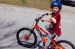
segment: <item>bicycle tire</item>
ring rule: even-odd
[[[16,35],[17,41],[18,44],[24,47],[30,48],[34,46],[37,42],[37,37],[34,31],[29,28],[22,28],[18,30]],[[34,42],[32,43],[24,44],[20,41],[19,36],[19,34],[22,33],[20,32],[24,30],[27,30],[28,31],[32,34],[34,35]]]

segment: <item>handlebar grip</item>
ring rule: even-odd
[[[42,16],[38,18],[39,20],[46,15],[48,15],[48,13],[42,15],[40,15]]]
[[[42,16],[48,15],[48,13],[44,14]]]

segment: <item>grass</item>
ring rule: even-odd
[[[0,3],[4,4],[8,4],[13,5],[22,6],[29,7],[42,9],[47,10],[49,9],[49,6],[50,0],[0,0]]]

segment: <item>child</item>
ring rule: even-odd
[[[50,32],[51,34],[56,33],[57,36],[60,36],[61,35],[61,31],[59,27],[60,27],[61,16],[60,15],[60,11],[62,7],[62,5],[60,1],[53,1],[51,4],[51,8],[53,12],[52,12],[51,16],[52,14],[50,21],[51,24],[52,22],[53,27]]]
[[[54,27],[50,28],[50,32],[48,32],[48,31],[45,27],[43,23],[41,22],[38,24],[42,29],[46,31],[48,35],[43,37],[47,37],[43,40],[45,40],[45,43],[44,48],[47,49],[47,48],[49,45],[51,41],[52,40],[50,40],[52,35],[55,34],[59,37],[61,35],[61,31],[59,27],[60,25],[61,16],[60,15],[60,11],[62,7],[62,5],[60,1],[54,1],[51,3],[52,15],[51,13],[51,18],[49,20],[45,20],[41,19],[45,22],[45,21],[50,23],[45,23],[47,24],[51,23],[49,24],[53,26]],[[40,45],[42,46],[42,42],[43,43],[42,41]],[[48,16],[50,15],[49,13]],[[48,26],[49,26],[49,25],[48,24]]]

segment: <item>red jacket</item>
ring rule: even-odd
[[[59,28],[60,24],[61,16],[60,18],[60,13],[59,12],[57,13],[53,13],[51,14],[53,18],[54,17],[56,19],[56,23],[54,23],[56,24],[52,23],[53,25],[53,29],[52,27],[50,32],[51,34],[56,33],[57,36],[60,36],[61,34],[61,29]]]

